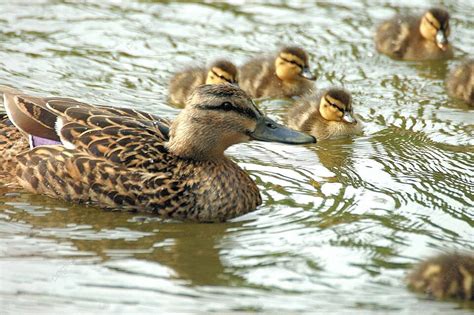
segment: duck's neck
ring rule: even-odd
[[[178,138],[174,138],[168,142],[167,147],[172,154],[184,159],[199,161],[217,161],[225,159],[223,151],[215,148],[212,141],[207,142],[206,145],[193,143],[192,141],[182,139]]]
[[[167,144],[167,147],[170,153],[184,159],[199,161],[217,161],[225,159],[224,152],[227,147],[223,147],[219,142],[218,133],[207,130],[199,129],[190,130],[192,129],[184,127],[178,128],[172,128],[170,134],[170,139]]]

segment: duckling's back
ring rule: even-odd
[[[319,119],[320,114],[317,106],[307,97],[296,101],[288,112],[288,123],[289,127],[298,130],[309,133],[311,132],[312,124]]]
[[[420,292],[427,293],[439,299],[450,298],[459,298],[467,300],[474,300],[474,256],[471,254],[447,253],[438,256],[432,257],[420,263],[407,277],[408,286],[414,290]]]
[[[205,84],[206,78],[206,70],[203,68],[191,68],[182,72],[176,73],[170,81],[169,92],[169,97],[171,102],[178,105],[184,105],[188,97],[196,87],[200,85]]]
[[[474,59],[470,59],[453,69],[450,73],[446,81],[447,90],[449,95],[453,97],[461,99],[471,106],[474,106]]]
[[[382,22],[377,29],[375,37],[376,47],[378,51],[396,59],[401,59],[405,58],[409,47],[412,41],[421,40],[421,36],[416,32],[416,28],[418,20],[415,16],[405,16],[397,15],[389,20]]]
[[[239,86],[249,95],[253,98],[257,98],[270,95],[281,94],[281,89],[277,88],[282,86],[280,81],[275,74],[275,68],[273,58],[257,58],[248,62],[241,67],[240,71]]]

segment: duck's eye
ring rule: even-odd
[[[271,129],[276,129],[277,127],[274,123],[268,122],[267,121],[266,126]]]
[[[232,103],[230,102],[225,102],[221,104],[220,106],[223,110],[230,111],[228,110],[233,110],[234,107]]]

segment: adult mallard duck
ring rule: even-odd
[[[474,300],[474,255],[455,253],[448,253],[432,257],[418,264],[408,276],[407,281],[410,288],[416,291],[426,293],[438,299],[451,298],[458,298],[468,300]]]
[[[290,127],[305,132],[314,136],[320,140],[362,133],[362,129],[361,125],[353,115],[352,98],[349,92],[340,88],[330,88],[306,96],[296,101],[288,113],[288,122]]]
[[[237,78],[238,72],[237,67],[232,62],[225,60],[217,60],[211,64],[209,68],[191,68],[175,74],[170,81],[169,90],[169,97],[171,102],[177,105],[184,105],[188,97],[197,86],[205,84],[237,84],[238,80]]]
[[[129,109],[90,105],[67,98],[39,98],[18,94],[4,93],[4,102],[9,117],[18,130],[29,136],[32,148],[17,155],[11,172],[21,185],[29,191],[69,201],[93,203],[103,208],[150,211],[166,218],[186,219],[203,222],[222,221],[253,211],[261,202],[259,191],[252,179],[235,163],[225,157],[224,152],[229,146],[251,140],[269,141],[296,144],[316,142],[313,137],[287,128],[276,123],[263,115],[244,91],[232,85],[202,85],[195,89],[186,106],[172,123],[154,115]]]
[[[446,81],[446,85],[448,93],[451,97],[457,98],[463,100],[469,105],[474,106],[474,59],[469,59],[453,69],[450,73]]]
[[[449,14],[446,10],[438,8],[431,8],[420,17],[397,15],[391,19],[382,23],[378,28],[376,32],[375,39],[376,47],[378,51],[396,59],[411,60],[428,60],[449,58],[453,56],[452,48],[448,41],[448,37],[450,32],[449,19]]]
[[[316,80],[316,76],[311,73],[309,66],[308,55],[302,48],[296,47],[284,47],[279,51],[277,55],[269,58],[259,58],[250,60],[240,68],[240,77],[239,86],[253,98],[267,97],[276,98],[287,98],[295,96],[300,96],[313,90],[314,85],[312,81]]]

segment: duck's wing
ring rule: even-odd
[[[63,144],[68,148],[85,152],[96,157],[107,159],[111,162],[123,165],[128,168],[142,168],[152,172],[162,170],[167,159],[168,151],[164,144],[169,138],[169,122],[156,116],[129,109],[122,109],[106,107],[87,107],[70,105],[66,100],[52,100],[47,103],[47,107],[59,116],[56,128]]]
[[[47,99],[28,96],[20,94],[8,92],[4,92],[4,106],[10,120],[18,129],[29,135],[33,135],[39,137],[50,140],[59,141],[59,137],[56,133],[54,127],[56,120],[56,116],[46,108]]]
[[[93,157],[104,159],[128,168],[141,168],[152,172],[161,170],[166,163],[168,152],[164,144],[169,138],[169,121],[154,115],[131,109],[102,106],[95,106],[67,98],[39,98],[22,95],[5,93],[5,106],[13,123],[21,130],[34,137],[38,137],[55,141],[70,150],[85,153]]]

